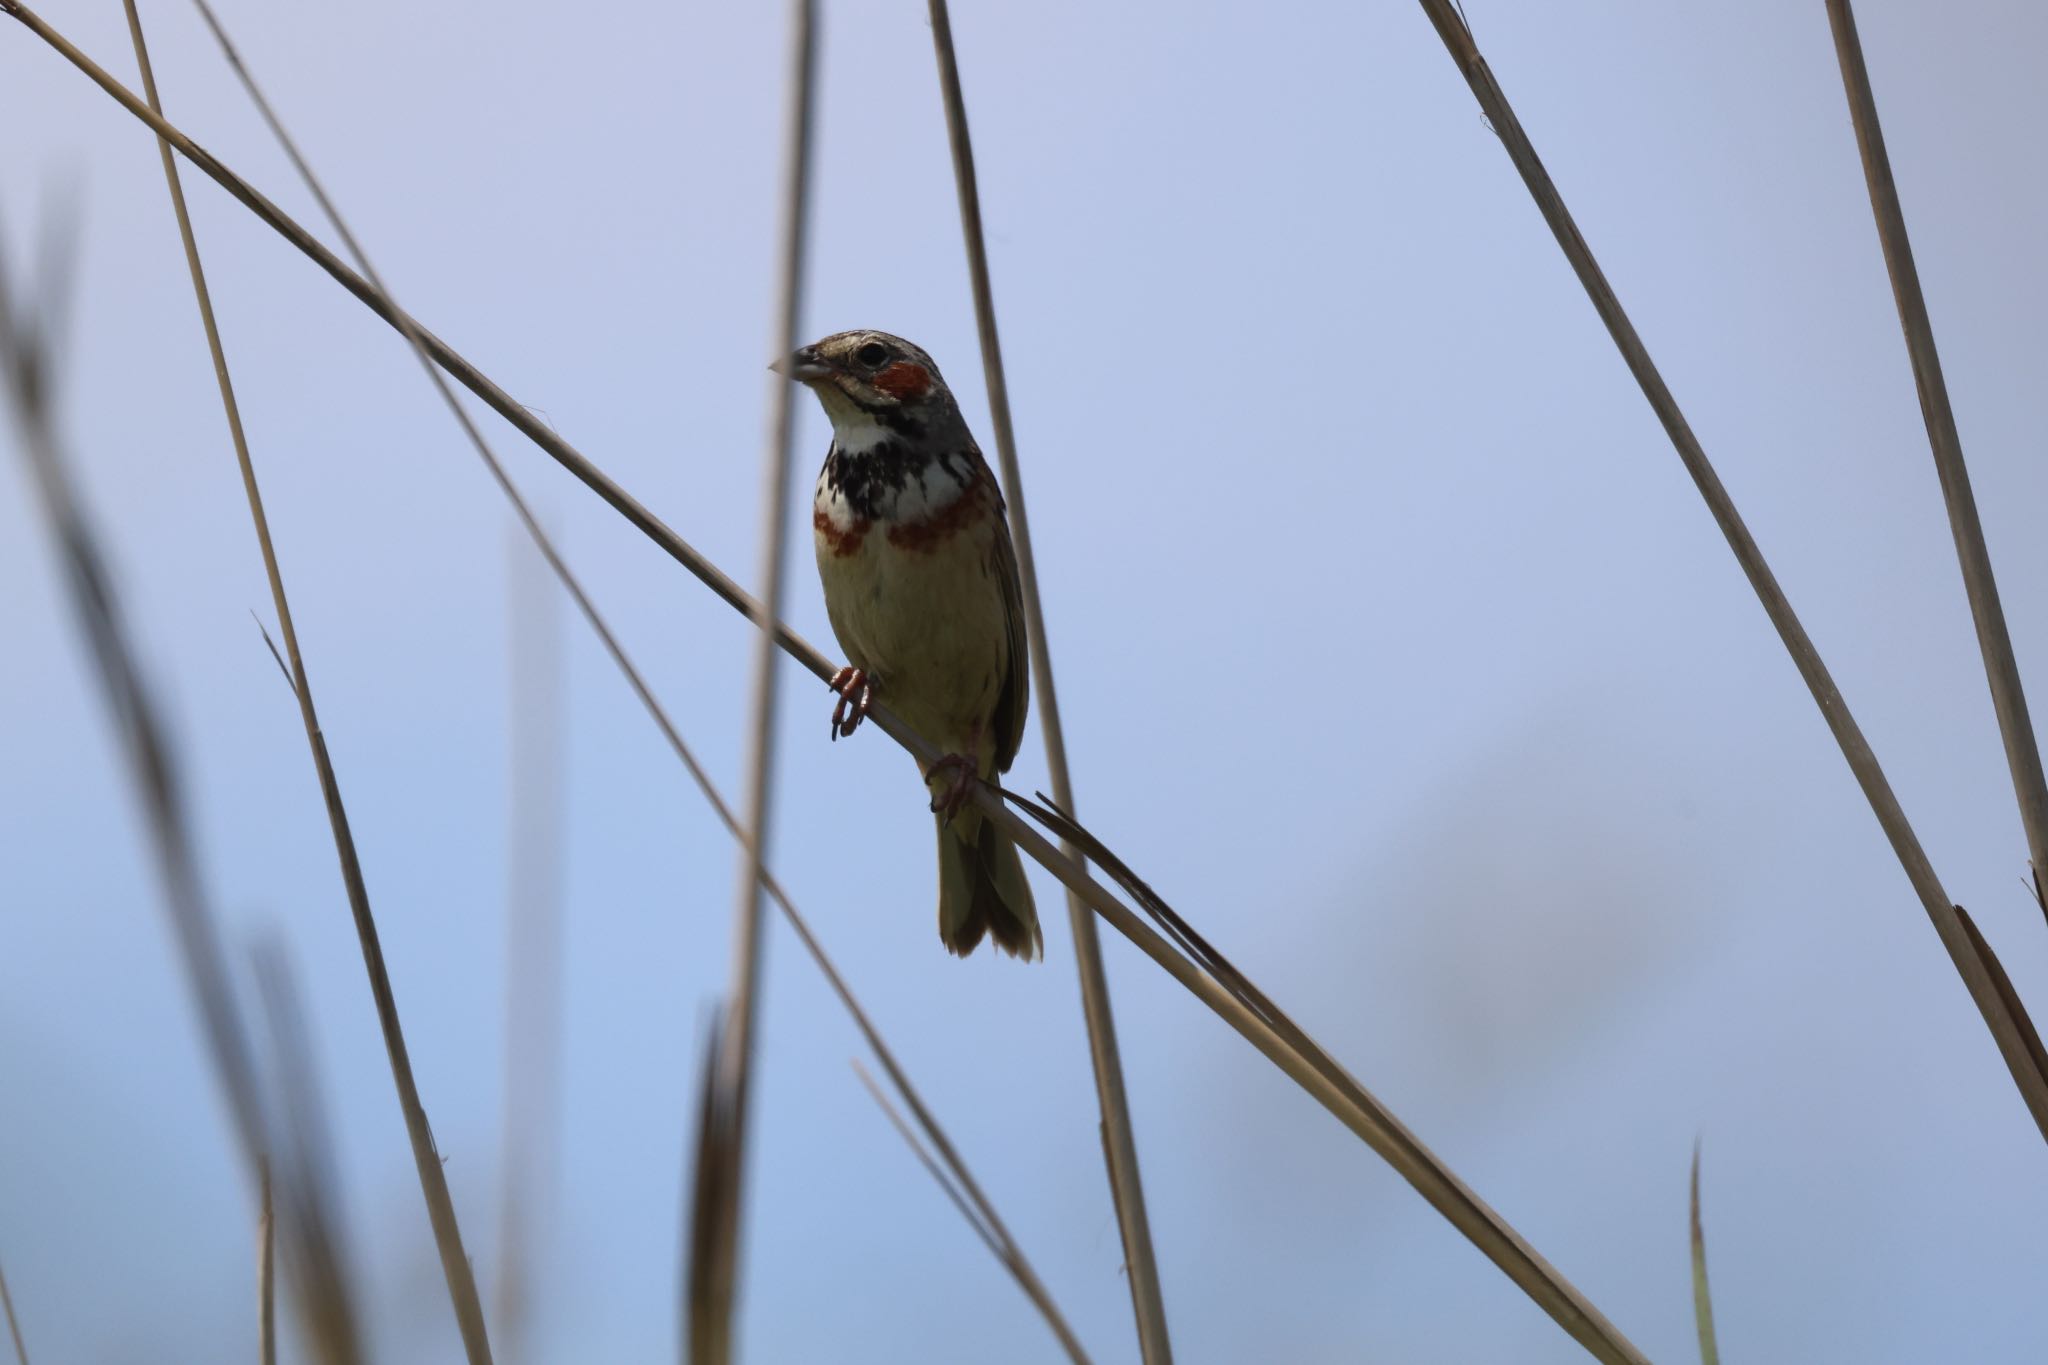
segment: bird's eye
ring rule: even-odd
[[[854,354],[855,360],[864,366],[872,368],[880,366],[888,357],[888,349],[879,342],[870,342],[857,349]]]

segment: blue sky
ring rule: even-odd
[[[1733,1359],[2017,1359],[2048,1337],[2043,1151],[1997,1055],[1760,608],[1418,8],[1049,5],[955,14],[1045,601],[1082,814],[1656,1359],[1690,1354],[1685,1165],[1700,1135],[1722,1344]],[[1467,6],[1480,43],[1885,763],[1941,874],[2034,1002],[2048,1001],[2044,931],[1869,211],[1822,6]],[[407,306],[735,575],[750,575],[770,339],[783,39],[780,7],[359,6],[286,11],[236,0],[221,13]],[[187,179],[278,542],[426,1101],[486,1289],[493,1275],[504,1029],[509,516],[397,338],[221,193]],[[248,617],[268,603],[150,138],[52,54],[11,26],[0,44],[0,210],[16,260],[51,199],[78,204],[80,278],[65,370],[68,429],[190,768],[208,874],[237,942],[279,933],[304,977],[380,1359],[447,1360],[456,1343],[296,713]],[[249,1211],[114,751],[16,460],[0,492],[0,1257],[39,1356],[95,1360],[230,1359],[249,1340]],[[1105,938],[1170,1318],[1182,1360],[1571,1361],[1577,1348],[1380,1162],[1114,933]],[[543,1257],[538,1359],[643,1360],[672,1354],[681,1177],[703,1019],[725,976],[733,851],[594,642],[566,620],[564,1082],[559,1205]],[[1064,916],[1048,914],[1045,965],[947,958],[935,940],[929,818],[907,759],[876,733],[828,746],[824,689],[787,674],[775,862],[1099,1361],[1135,1360]],[[2041,10],[1982,3],[1861,6],[1863,37],[2023,672],[2045,690],[2047,193],[2027,131],[2047,116]],[[874,1110],[846,1064],[860,1042],[781,926],[771,932],[742,1334],[749,1360],[1049,1359],[1051,1339]],[[924,8],[851,0],[826,6],[808,333],[884,326],[931,350],[985,439],[986,416]],[[494,418],[500,448],[720,782],[737,791],[749,637],[744,623]],[[184,7],[146,9],[170,116],[307,222],[313,212]],[[47,16],[118,73],[132,69],[117,5],[48,8]],[[822,646],[830,629],[799,537],[789,619]],[[799,487],[828,438],[804,408]],[[1012,779],[1042,787],[1043,757],[1028,743]]]

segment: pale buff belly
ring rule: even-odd
[[[931,545],[906,546],[890,536],[885,522],[867,526],[856,542],[821,513],[814,538],[830,623],[850,662],[873,675],[877,697],[943,752],[975,752],[985,769],[994,747],[988,726],[1009,666],[1005,606],[993,559],[994,519],[979,517]]]

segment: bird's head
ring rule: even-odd
[[[871,430],[877,440],[892,434],[914,435],[960,422],[957,407],[931,358],[920,348],[896,336],[871,329],[840,332],[798,350],[770,367],[813,389],[843,442],[852,437],[858,443]]]

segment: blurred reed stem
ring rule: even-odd
[[[779,653],[771,631],[782,609],[796,387],[775,374],[770,383],[770,412],[763,456],[759,582],[748,739],[742,801],[744,820],[733,934],[733,958],[723,1020],[721,1055],[713,1074],[722,1093],[705,1107],[705,1119],[731,1125],[715,1138],[707,1132],[700,1144],[700,1159],[717,1167],[704,1169],[696,1197],[716,1199],[714,1210],[697,1209],[694,1224],[704,1235],[693,1242],[691,1315],[716,1315],[722,1324],[693,1331],[690,1339],[716,1345],[692,1358],[699,1365],[723,1365],[729,1357],[739,1269],[741,1221],[763,951],[762,906],[772,804]],[[791,0],[778,286],[773,323],[778,358],[794,352],[802,305],[816,65],[815,0]]]
[[[734,1089],[721,1073],[727,1064],[725,1042],[727,1011],[724,1000],[715,1001],[706,1030],[699,1084],[693,1161],[684,1216],[684,1259],[681,1283],[681,1365],[724,1365],[732,1356],[733,1243],[723,1224],[737,1203],[725,1185],[738,1161],[733,1142],[736,1130],[728,1103]]]
[[[1054,800],[1068,812],[1075,807],[1027,511],[994,306],[977,179],[947,0],[928,1],[992,425],[1018,564],[1030,649],[1032,678]],[[1107,1172],[1120,1229],[1141,1354],[1146,1365],[1170,1365],[1172,1354],[1110,998],[1094,916],[1071,890],[1067,900],[1100,1113]],[[1061,845],[1069,858],[1081,856],[1071,845]]]
[[[275,1215],[271,1172],[267,1160],[260,1175],[261,1203],[258,1226],[257,1288],[258,1302],[259,1365],[276,1365],[276,1338],[274,1274]]]
[[[1695,1318],[1702,1365],[1720,1365],[1708,1277],[1700,1198],[1700,1147],[1696,1140],[1692,1159],[1689,1187],[1689,1233]]]
[[[14,1305],[4,1272],[4,1267],[0,1267],[0,1310],[3,1310],[18,1365],[30,1365],[28,1354]]]
[[[16,420],[40,515],[48,528],[58,570],[113,724],[116,740],[148,832],[157,878],[216,1082],[221,1089],[251,1195],[258,1193],[267,1144],[255,1068],[225,962],[216,912],[203,881],[182,764],[129,630],[104,542],[79,497],[57,427],[48,329],[62,300],[41,299],[40,317],[14,300],[7,261],[0,258],[0,377]],[[45,273],[45,287],[61,290],[69,280]]]
[[[2027,1049],[2023,1035],[2031,1030],[1993,986],[1993,966],[1970,940],[1865,736],[1591,251],[1452,0],[1421,0],[1422,6],[1460,70],[1674,446],[1811,693],[1962,980],[1979,1009],[2036,1124],[2048,1138],[2048,1080]]]
[[[251,952],[255,981],[267,1028],[279,1122],[273,1144],[274,1202],[283,1231],[287,1270],[299,1288],[304,1328],[315,1358],[327,1365],[359,1365],[366,1357],[350,1269],[351,1257],[340,1209],[339,1184],[331,1146],[332,1129],[322,1097],[301,995],[283,942],[268,933],[257,940]]]
[[[562,1086],[563,989],[561,959],[563,936],[563,653],[559,617],[543,562],[521,538],[508,542],[508,856],[504,1103],[501,1166],[499,1250],[493,1326],[498,1359],[513,1365],[527,1360],[536,1246],[547,1246],[558,1203],[558,1136]]]
[[[228,979],[213,911],[199,877],[191,820],[174,751],[128,635],[106,558],[71,484],[51,413],[45,339],[11,303],[4,268],[0,268],[0,359],[45,512],[60,550],[61,568],[92,650],[153,840],[167,904],[216,1075],[229,1101],[230,1119],[261,1209],[272,1208],[271,1135],[257,1088],[254,1058]],[[319,1280],[309,1279],[301,1297],[318,1344],[331,1338],[317,1328],[333,1305]],[[316,1256],[321,1250],[317,1228],[288,1224],[295,1243]],[[355,1353],[322,1350],[320,1358],[330,1365],[355,1365]],[[354,1341],[344,1302],[340,1322]]]

